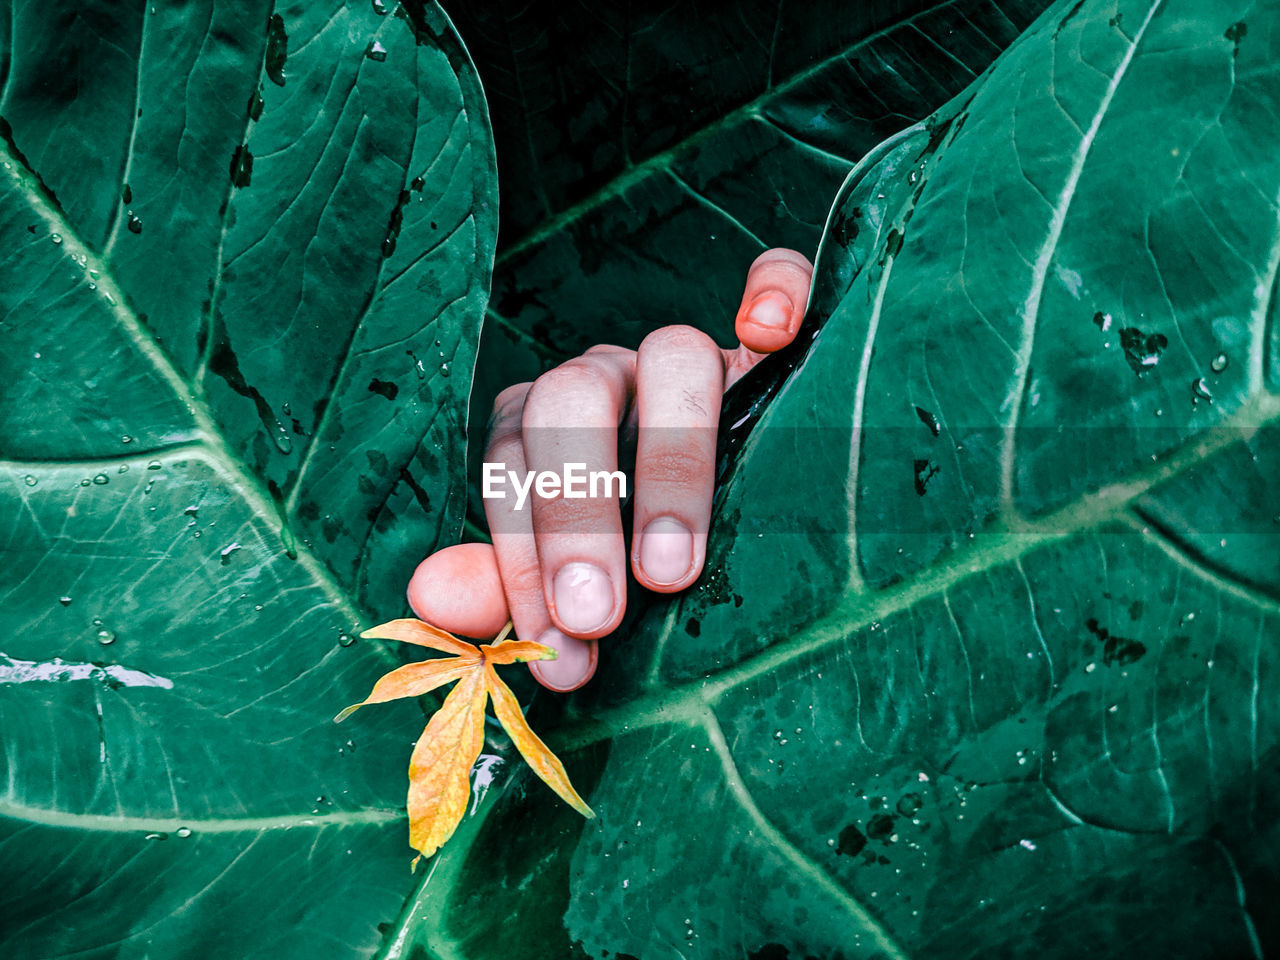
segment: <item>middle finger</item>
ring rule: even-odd
[[[521,428],[526,464],[535,475],[548,471],[565,482],[568,465],[575,465],[576,488],[545,497],[536,489],[529,497],[546,602],[553,621],[565,633],[583,638],[597,638],[614,630],[621,620],[625,605],[626,557],[619,505],[621,489],[618,479],[618,428],[634,392],[635,353],[618,347],[598,347],[544,374],[534,383],[525,399]]]

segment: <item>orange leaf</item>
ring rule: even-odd
[[[368,638],[391,639],[428,647],[446,653],[462,656],[479,656],[480,652],[477,647],[446,632],[416,619],[407,618],[390,621],[361,632],[361,637]]]
[[[506,640],[512,626],[509,622],[494,643],[477,647],[418,620],[400,619],[368,629],[361,636],[393,639],[421,645],[457,656],[405,665],[381,677],[365,700],[345,709],[334,719],[338,723],[364,704],[423,694],[453,680],[459,681],[432,717],[414,747],[409,768],[408,808],[411,845],[424,856],[430,856],[454,833],[466,811],[470,793],[470,772],[484,744],[485,705],[491,695],[499,719],[530,766],[557,794],[587,818],[595,815],[573,788],[560,761],[530,729],[511,690],[500,680],[492,665],[555,658],[555,650],[534,642]]]
[[[524,758],[539,777],[551,787],[562,799],[585,817],[594,819],[594,813],[573,788],[561,762],[530,728],[513,693],[499,677],[491,665],[486,663],[484,667],[485,684],[493,700],[495,713]]]
[[[533,660],[552,660],[558,657],[554,649],[532,641],[507,641],[499,644],[481,646],[481,650],[487,662],[495,664],[508,664]]]
[[[408,812],[410,823],[410,844],[424,856],[430,856],[452,835],[466,811],[470,793],[470,772],[483,746],[486,691],[481,670],[474,668],[448,695],[439,711],[433,716],[415,746],[409,766]]]
[[[341,722],[362,706],[373,703],[384,702],[398,698],[419,696],[461,677],[473,669],[482,661],[477,657],[438,659],[408,664],[394,670],[380,678],[367,698],[361,702],[347,707],[334,718],[334,722]]]

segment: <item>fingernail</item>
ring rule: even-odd
[[[747,309],[747,317],[759,326],[772,329],[789,329],[793,307],[792,301],[783,293],[775,290],[762,293],[752,300]]]
[[[614,608],[614,598],[612,584],[607,574],[595,565],[583,562],[571,562],[562,567],[555,576],[553,591],[558,618],[563,627],[576,632],[590,632],[600,627],[610,619]]]
[[[670,584],[681,580],[688,572],[693,560],[693,539],[690,530],[678,520],[670,517],[660,517],[650,522],[643,531],[640,547],[640,566],[646,575],[658,584]]]
[[[596,671],[598,645],[595,640],[585,641],[568,636],[554,628],[549,628],[537,638],[537,642],[557,650],[558,658],[554,660],[535,661],[530,664],[531,670],[542,685],[557,692],[569,692],[585,684]]]

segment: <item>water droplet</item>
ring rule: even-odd
[[[130,468],[127,464],[121,464],[118,469],[118,474],[123,474],[128,472]]]
[[[338,634],[337,642],[340,647],[349,647],[355,644],[356,640],[355,636],[351,635],[344,631],[343,631]]]
[[[238,542],[234,542],[224,547],[220,552],[220,565],[227,566],[233,554],[242,548]]]
[[[450,366],[447,362],[441,364],[440,368],[440,372],[441,376],[446,378],[450,376]]]
[[[198,519],[198,505],[191,505],[184,509],[184,515],[190,518],[189,521],[188,526],[194,526]]]
[[[1135,327],[1127,327],[1120,330],[1120,343],[1125,355],[1126,362],[1137,375],[1141,376],[1143,372],[1155,367],[1159,362],[1161,353],[1168,345],[1168,338],[1159,333],[1144,334],[1141,330]]]
[[[197,530],[193,533],[193,537],[198,539],[202,536],[202,532],[198,530]]]
[[[1197,403],[1200,398],[1212,403],[1213,399],[1212,393],[1204,377],[1199,377],[1192,381],[1193,404]]]
[[[167,834],[155,832],[157,833],[148,833],[143,839],[150,841],[162,841],[167,839]]]
[[[64,241],[60,234],[54,233],[50,235],[51,241],[55,244],[60,244]]]
[[[153,488],[156,481],[153,479],[149,481],[144,489],[144,496],[149,495]]]
[[[288,39],[282,14],[276,13],[271,15],[268,24],[267,44],[264,59],[264,68],[271,82],[283,87],[286,81],[285,68],[288,52]]]
[[[251,151],[244,145],[240,145],[235,148],[230,164],[230,180],[235,187],[247,187],[251,185],[254,159]]]
[[[1093,323],[1100,330],[1105,332],[1110,328],[1112,321],[1112,315],[1099,311],[1093,315]]]
[[[274,441],[275,445],[280,452],[287,455],[291,453],[292,449],[292,439],[290,438],[283,425],[278,425],[278,430],[274,436]]]
[[[33,475],[28,474],[24,478],[25,486],[32,487],[36,486],[40,481]]]
[[[158,470],[162,469],[162,463],[157,460],[153,460],[148,463],[147,468],[149,470]]]
[[[375,13],[379,15],[387,15],[388,9],[383,0],[372,0],[372,6]]]
[[[131,442],[133,438],[129,435],[123,435],[120,442],[127,444]]]
[[[387,58],[387,50],[379,41],[374,40],[369,45],[366,52],[369,59],[378,62],[384,62]]]
[[[187,838],[192,835],[192,831],[189,827],[181,826],[174,833],[180,838]]]
[[[100,473],[93,477],[93,483],[99,485],[104,485],[109,483],[109,478],[104,474]]]
[[[1210,368],[1215,373],[1221,373],[1229,366],[1229,359],[1224,353],[1220,353],[1211,361]]]
[[[70,605],[73,601],[72,597],[68,595],[64,595],[59,598],[59,603],[65,607]]]
[[[83,478],[80,482],[81,487],[86,487],[90,486],[91,482],[89,478]]]
[[[116,634],[108,628],[102,628],[97,631],[96,636],[97,642],[101,645],[105,646],[113,644],[116,640]]]
[[[142,233],[142,221],[131,211],[128,212],[127,228],[131,233],[138,234]]]
[[[916,405],[915,410],[919,419],[929,428],[934,437],[940,436],[940,423],[935,415],[931,412]]]

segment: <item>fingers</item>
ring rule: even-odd
[[[593,348],[581,357],[569,361],[540,377],[528,391],[520,423],[526,466],[536,474],[544,470],[569,479],[567,464],[579,464],[584,494],[573,496],[568,490],[548,496],[541,490],[529,498],[546,603],[553,623],[566,634],[586,639],[603,636],[616,628],[624,612],[626,564],[619,501],[622,485],[618,472],[617,430],[634,390],[635,353],[619,348]]]
[[[565,635],[553,625],[544,596],[543,582],[534,536],[533,518],[527,502],[517,511],[515,498],[508,496],[504,499],[487,498],[483,501],[487,520],[493,537],[496,567],[516,636],[537,641],[558,650],[557,660],[531,663],[531,672],[540,683],[552,690],[566,692],[582,685],[594,674],[597,661],[596,643]],[[485,462],[501,463],[521,477],[527,472],[521,432],[521,419],[531,384],[520,384],[501,393],[496,400],[485,455]]]
[[[410,605],[420,619],[448,632],[472,638],[489,639],[499,633],[508,620],[508,608],[492,547],[486,544],[468,543],[449,547],[432,554],[417,567],[407,590]]]
[[[670,593],[682,589],[698,577],[703,565],[713,489],[716,448],[716,430],[724,384],[724,364],[720,350],[707,335],[689,326],[667,326],[647,336],[637,353],[636,390],[639,429],[636,455],[634,531],[631,565],[638,582],[652,590]]]
[[[773,248],[760,255],[749,268],[743,296],[735,322],[735,331],[743,346],[756,353],[771,353],[789,344],[798,332],[808,301],[813,267],[808,259],[796,251],[783,248]]]

